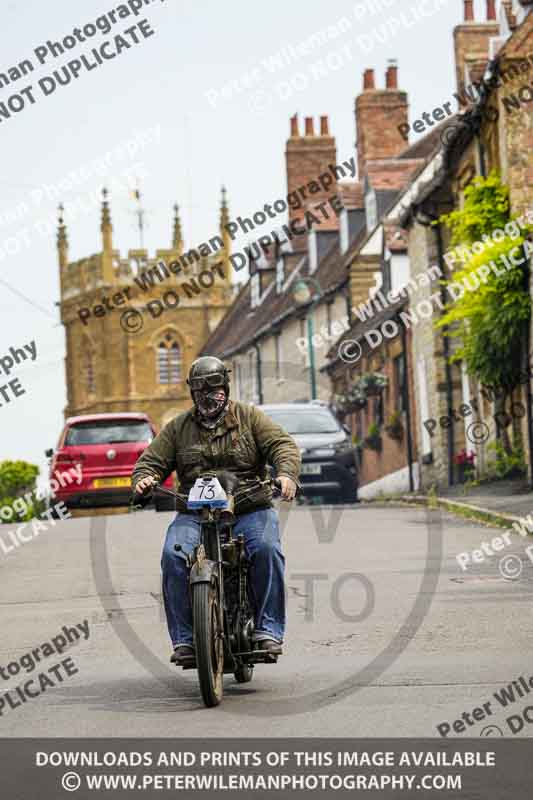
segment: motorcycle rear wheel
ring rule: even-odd
[[[234,672],[234,677],[238,683],[242,683],[251,682],[253,675],[253,665],[249,665],[241,664]]]
[[[219,599],[216,584],[198,583],[193,585],[193,608],[194,634],[197,668],[202,697],[206,707],[214,707],[221,702],[223,694],[223,683],[224,657],[222,631],[219,630]]]

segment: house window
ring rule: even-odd
[[[95,382],[94,369],[93,359],[92,354],[88,354],[86,358],[86,386],[88,394],[94,394],[96,390]]]
[[[311,230],[309,234],[308,241],[309,245],[308,249],[309,255],[309,271],[311,274],[315,272],[318,266],[318,251],[317,234],[315,230]]]
[[[159,384],[178,384],[181,380],[181,354],[180,347],[170,334],[166,334],[164,340],[159,343],[157,351],[158,378]]]
[[[235,376],[236,374],[236,380],[237,400],[241,400],[243,397],[243,385],[242,364],[239,362],[237,362]]]
[[[252,275],[251,280],[251,306],[253,310],[259,305],[260,301],[260,277],[258,271]]]
[[[282,289],[285,277],[284,272],[284,260],[282,256],[277,260],[276,267],[276,290],[278,294],[282,292]]]
[[[405,412],[405,396],[406,386],[405,382],[406,378],[405,373],[405,359],[404,354],[401,354],[393,360],[394,372],[395,396],[395,409],[401,412]]]
[[[377,200],[375,191],[371,188],[367,193],[365,197],[366,225],[368,231],[372,231],[376,226],[378,221],[377,208]]]
[[[349,223],[348,212],[345,207],[340,214],[339,218],[340,226],[340,248],[341,254],[347,253],[349,246]]]
[[[250,351],[248,357],[249,386],[250,388],[250,402],[257,402],[257,366],[256,355],[254,351]]]

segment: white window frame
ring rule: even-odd
[[[283,289],[283,285],[285,278],[285,265],[283,257],[279,257],[276,263],[276,291],[279,295]]]
[[[251,305],[252,309],[257,308],[260,304],[260,276],[258,272],[255,272],[251,277]]]
[[[348,210],[344,207],[339,216],[340,230],[340,250],[342,254],[347,253],[349,246],[349,223]]]
[[[376,227],[378,220],[377,203],[377,199],[375,190],[371,189],[366,193],[365,200],[365,207],[367,230],[370,231]]]

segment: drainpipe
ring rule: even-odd
[[[443,327],[443,349],[445,362],[446,390],[447,411],[450,421],[450,425],[447,429],[448,480],[448,486],[454,485],[454,467],[453,463],[454,453],[454,431],[452,378],[451,365],[449,361],[450,353],[450,345],[448,337],[446,334],[449,328]],[[426,221],[421,220],[419,212],[415,212],[415,220],[424,227],[429,228],[433,222],[438,222],[435,226],[438,262],[438,266],[444,278],[448,278],[446,264],[444,258],[444,249],[442,235],[442,229],[437,217],[424,211],[423,214],[427,217]],[[445,286],[441,283],[440,288],[441,304],[445,305],[447,301]]]
[[[262,372],[262,367],[261,352],[260,347],[257,342],[253,344],[254,348],[256,352],[256,377],[257,385],[258,405],[262,405],[264,401],[263,395]]]
[[[450,345],[448,336],[446,334],[449,328],[443,327],[443,347],[445,362],[446,386],[446,395],[448,410],[448,415],[451,423],[447,430],[448,432],[447,440],[448,452],[448,483],[450,487],[454,484],[454,466],[453,462],[454,454],[454,430],[452,376],[451,365],[449,360],[450,354]],[[441,225],[437,223],[436,230],[438,264],[443,276],[447,277],[445,267],[443,242]],[[444,286],[441,282],[440,291],[442,304],[446,304],[446,291]]]
[[[414,492],[413,461],[412,423],[411,417],[409,377],[409,364],[407,340],[407,333],[405,325],[401,325],[402,335],[402,347],[404,355],[405,377],[405,382],[402,388],[403,392],[403,397],[406,413],[407,443],[407,453],[409,473],[409,491]]]
[[[527,429],[528,444],[529,456],[529,478],[530,486],[533,487],[533,428],[532,405],[531,372],[531,319],[525,323],[524,338],[524,343],[522,357],[522,361],[525,361],[524,371],[528,378],[526,383]],[[531,295],[531,260],[528,258],[526,270],[526,289],[529,297]],[[522,251],[525,257],[525,248],[522,246]]]
[[[531,371],[530,357],[531,337],[530,328],[531,322],[526,323],[525,338],[525,350],[524,354],[526,361],[525,369],[528,379],[526,383],[527,413],[527,427],[529,458],[529,485],[533,487],[533,429],[532,406],[532,395],[530,371]],[[528,270],[528,293],[530,290],[530,276]]]

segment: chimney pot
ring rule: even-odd
[[[306,117],[305,120],[305,135],[308,136],[314,136],[314,127],[313,118],[311,117]]]
[[[398,89],[398,68],[396,60],[389,60],[386,75],[386,89]]]
[[[291,125],[291,137],[295,138],[300,136],[299,135],[298,116],[299,115],[295,114],[291,117],[290,121]]]
[[[474,21],[475,19],[474,15],[473,0],[464,0],[464,22]]]
[[[363,90],[367,90],[376,88],[375,87],[374,69],[365,69],[363,76]]]
[[[320,117],[320,132],[321,136],[329,136],[329,125],[328,116],[326,115]]]
[[[487,21],[495,21],[496,19],[496,7],[495,0],[487,0]]]

